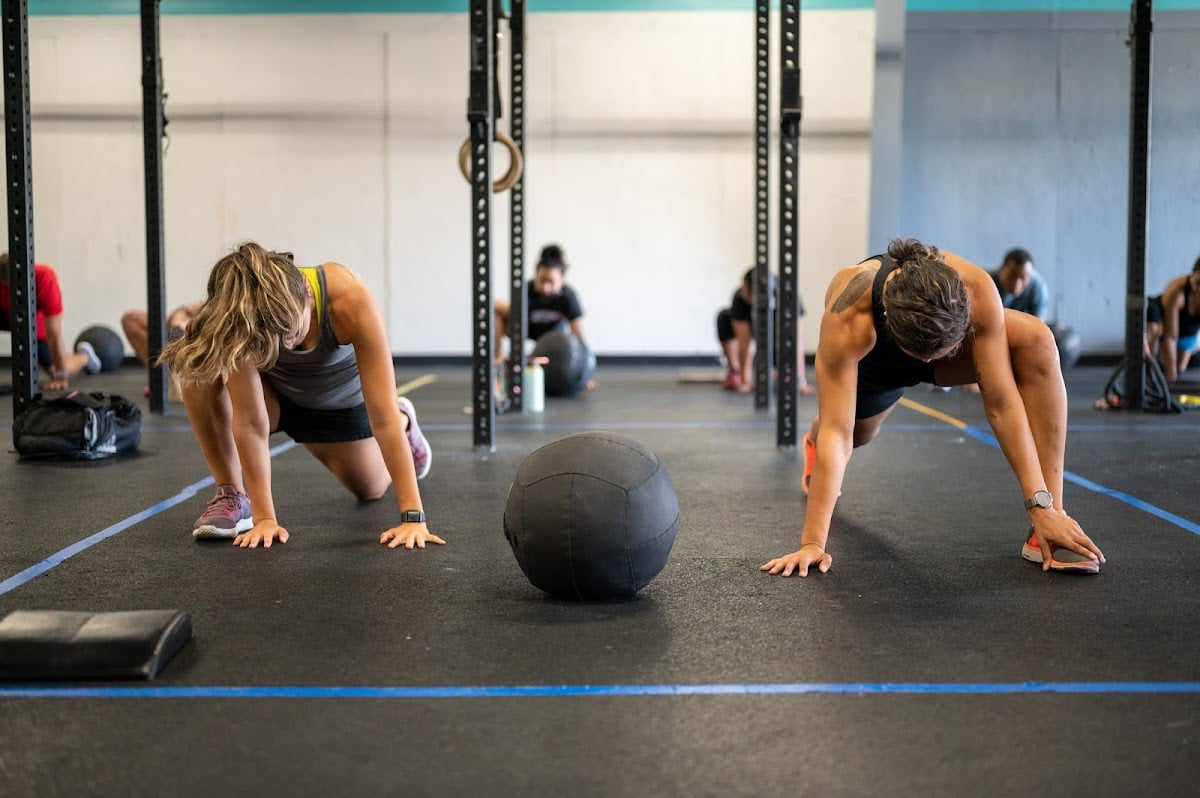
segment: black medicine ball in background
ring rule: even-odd
[[[120,335],[110,328],[102,325],[94,325],[84,329],[76,339],[72,351],[77,351],[79,342],[87,342],[92,346],[101,362],[101,371],[117,371],[124,361],[125,354],[124,343]]]
[[[585,343],[570,332],[556,330],[544,334],[536,340],[532,357],[545,357],[548,361],[544,367],[544,381],[546,396],[570,397],[584,389],[590,376],[589,360],[590,354]]]

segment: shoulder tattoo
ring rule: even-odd
[[[870,272],[862,271],[857,274],[849,281],[844,289],[834,302],[831,308],[831,312],[841,312],[853,306],[858,299],[872,282],[873,276]]]

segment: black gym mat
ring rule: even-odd
[[[1049,574],[1019,557],[1026,524],[1015,479],[992,441],[977,396],[912,389],[875,442],[854,454],[830,539],[833,572],[800,580],[763,576],[758,565],[795,547],[804,513],[797,459],[776,449],[773,416],[712,384],[678,385],[672,368],[601,369],[599,390],[571,400],[550,400],[541,416],[499,416],[494,453],[472,447],[467,369],[406,370],[401,383],[431,371],[437,380],[411,392],[435,452],[433,470],[421,486],[431,525],[449,544],[421,552],[389,551],[376,541],[396,513],[392,493],[376,504],[356,504],[307,453],[276,436],[275,502],[293,540],[268,551],[192,542],[189,528],[213,490],[183,415],[145,416],[140,453],[114,462],[35,465],[0,458],[0,615],[19,609],[111,611],[173,606],[190,613],[196,635],[145,689],[98,682],[0,685],[5,745],[0,757],[0,792],[6,795],[265,794],[571,795],[1188,794],[1200,778],[1195,742],[1200,720],[1200,514],[1194,510],[1194,443],[1200,415],[1136,415],[1092,411],[1108,370],[1078,368],[1072,375],[1066,506],[1105,551],[1109,562],[1095,578]],[[522,458],[541,444],[581,429],[608,429],[636,439],[657,453],[674,481],[682,516],[667,568],[634,600],[592,605],[555,600],[528,585],[509,550],[500,524],[507,489]],[[130,369],[81,381],[81,387],[140,396],[144,373]],[[807,397],[800,404],[804,426],[817,405]],[[4,406],[0,426],[11,432],[11,405]]]

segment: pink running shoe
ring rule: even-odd
[[[216,494],[209,502],[204,513],[194,522],[193,537],[199,540],[222,539],[230,539],[253,528],[249,497],[229,485],[218,486]]]
[[[400,411],[409,418],[409,425],[406,433],[412,453],[417,479],[423,479],[429,472],[432,460],[432,452],[427,440],[420,430],[418,423],[415,409],[411,401],[406,397],[398,397],[397,402]]]

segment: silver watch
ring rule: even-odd
[[[1028,510],[1035,508],[1049,508],[1053,506],[1053,499],[1051,494],[1045,490],[1039,490],[1034,493],[1032,497],[1028,498],[1024,501],[1024,507]]]

